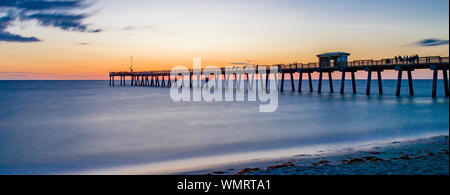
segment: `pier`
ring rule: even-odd
[[[411,61],[404,59],[393,58],[380,60],[359,60],[348,62],[347,59],[348,53],[338,52],[318,55],[319,62],[306,64],[298,63],[286,65],[285,64],[269,65],[254,65],[257,76],[262,75],[266,75],[266,83],[265,87],[268,87],[269,75],[271,74],[269,69],[264,72],[258,72],[258,66],[278,66],[278,74],[281,74],[281,81],[280,86],[276,86],[279,91],[284,91],[285,75],[290,74],[291,90],[294,91],[302,92],[302,84],[304,74],[308,76],[309,88],[309,92],[314,92],[312,81],[312,73],[319,73],[317,93],[322,93],[323,76],[328,76],[328,83],[331,94],[334,92],[332,73],[337,72],[341,73],[341,80],[340,93],[344,94],[346,75],[350,74],[352,82],[353,93],[357,93],[355,78],[355,73],[359,71],[367,72],[367,79],[366,94],[370,96],[371,92],[372,74],[376,72],[378,85],[378,94],[383,95],[382,78],[382,72],[388,70],[393,70],[398,72],[397,81],[396,96],[401,96],[401,85],[403,72],[407,72],[408,85],[409,89],[409,96],[414,96],[414,89],[412,71],[421,69],[433,71],[433,79],[430,92],[432,97],[436,97],[438,77],[440,72],[443,76],[445,96],[449,98],[449,83],[448,79],[449,65],[449,57],[432,56],[428,57],[420,57]],[[165,70],[161,71],[151,71],[135,72],[131,71],[125,72],[109,72],[109,86],[115,86],[115,78],[119,77],[120,81],[119,86],[126,86],[127,77],[129,78],[131,86],[164,87],[171,87],[174,81],[178,79],[184,79],[181,72],[176,76],[171,75],[171,70]],[[190,86],[192,88],[193,76],[197,76],[197,88],[203,75],[206,81],[210,80],[210,75],[204,75],[204,69],[200,70],[194,70],[190,69],[184,74],[188,75]],[[234,78],[240,80],[246,78],[248,82],[250,76],[253,80],[256,75],[250,75],[244,71],[233,73]],[[224,68],[220,68],[221,74],[221,78],[225,79],[227,75]],[[298,87],[296,89],[294,74],[299,73]],[[274,78],[279,79],[278,75],[274,75]]]

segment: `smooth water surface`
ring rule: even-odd
[[[372,96],[365,96],[366,81],[357,81],[358,95],[351,94],[351,82],[346,83],[346,95],[339,95],[339,81],[334,81],[335,93],[328,93],[328,81],[323,81],[323,94],[309,93],[306,79],[303,83],[303,93],[291,92],[289,82],[285,83],[285,92],[279,95],[278,111],[271,113],[259,113],[259,102],[182,102],[176,103],[171,100],[168,88],[132,87],[108,86],[107,81],[0,81],[0,174],[53,174],[111,168],[212,156],[253,152],[321,144],[336,144],[437,134],[448,134],[449,122],[449,100],[443,96],[442,80],[438,84],[438,99],[431,98],[431,80],[415,80],[414,84],[416,96],[412,98],[408,96],[408,81],[403,81],[402,98],[394,97],[396,81],[392,80],[383,81],[385,95],[379,97],[376,81],[372,81]],[[317,81],[313,82],[317,91]]]

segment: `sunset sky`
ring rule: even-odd
[[[396,55],[449,56],[449,0],[340,0],[197,0],[128,0],[62,1],[0,0],[0,79],[106,79],[108,71],[126,70],[129,65],[129,56],[134,56],[136,61],[135,70],[145,70],[168,69],[176,65],[192,65],[192,57],[201,57],[204,65],[216,65],[223,66],[235,63],[270,64],[301,62],[317,62],[316,55],[323,52],[340,51],[351,52],[350,60],[359,59],[378,59],[392,57]],[[434,46],[419,43],[427,39],[436,40]]]

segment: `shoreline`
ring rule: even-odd
[[[81,175],[196,175],[339,175],[382,174],[386,175],[393,174],[428,174],[449,175],[449,147],[448,132],[418,136],[359,142],[351,144],[345,143],[339,144],[317,145],[306,148],[298,147],[268,151],[253,152],[225,155],[200,157],[146,164],[95,169],[74,172],[56,173],[58,174]],[[407,172],[389,172],[388,169],[397,169],[413,162],[421,160],[415,167],[434,167],[432,171],[426,170],[422,173],[415,170]],[[370,168],[375,170],[358,172],[361,168],[365,169]]]
[[[305,154],[299,154],[291,157],[268,160],[257,160],[253,162],[243,162],[201,169],[193,171],[174,173],[180,175],[449,175],[449,139],[448,135],[442,135],[425,138],[421,138],[398,141],[393,141],[386,144],[373,144],[357,147],[344,148],[337,151],[320,151],[320,153],[315,155]]]

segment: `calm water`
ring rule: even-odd
[[[189,102],[175,103],[171,101],[168,88],[118,87],[109,87],[106,81],[0,81],[0,174],[34,174],[75,173],[82,171],[137,165],[203,157],[264,151],[321,144],[349,144],[357,142],[449,133],[449,99],[443,97],[442,80],[438,86],[439,99],[431,99],[431,80],[414,80],[416,96],[412,98],[408,97],[407,81],[403,82],[403,97],[399,98],[394,96],[396,82],[392,80],[383,81],[385,96],[378,96],[376,79],[373,83],[372,96],[365,96],[365,81],[357,81],[359,95],[351,95],[351,82],[346,83],[347,95],[328,94],[328,82],[324,81],[323,94],[305,92],[302,94],[287,92],[280,95],[278,111],[273,113],[258,113],[259,103],[255,102]],[[339,81],[334,81],[335,91],[339,92]],[[308,91],[307,82],[303,81],[303,89]],[[290,89],[289,82],[286,82],[286,89]]]

